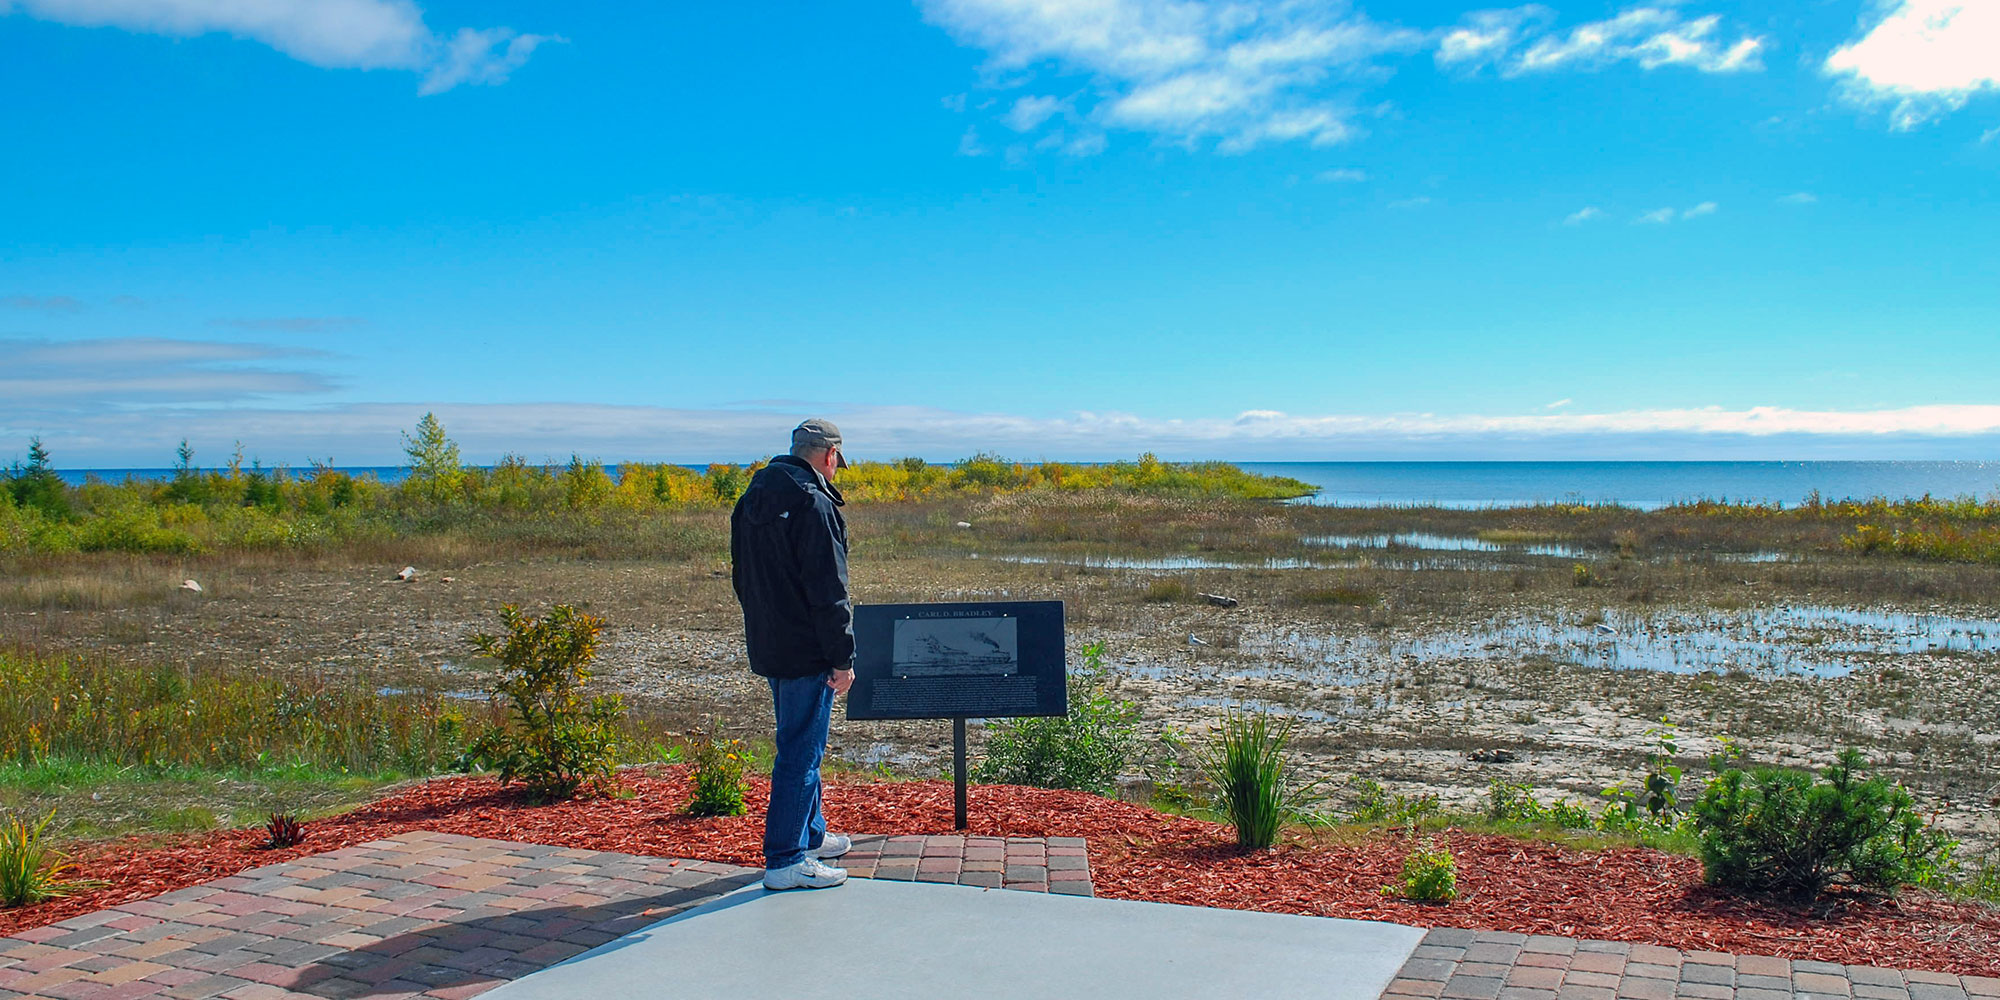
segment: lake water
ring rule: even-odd
[[[1247,471],[1292,477],[1319,487],[1320,492],[1308,502],[1340,506],[1390,506],[1431,505],[1453,508],[1476,508],[1544,503],[1612,503],[1643,509],[1656,509],[1678,501],[1701,499],[1772,502],[1795,506],[1815,491],[1826,499],[1991,496],[2000,491],[2000,461],[1805,461],[1797,462],[1405,462],[1239,463]]]
[[[1243,635],[1237,650],[1258,662],[1245,675],[1280,676],[1284,670],[1337,686],[1380,680],[1395,660],[1423,663],[1508,660],[1542,657],[1578,665],[1682,673],[1740,671],[1763,676],[1794,674],[1833,677],[1904,655],[1946,653],[1989,655],[2000,651],[2000,621],[1951,616],[1807,605],[1783,605],[1734,611],[1686,610],[1605,613],[1592,621],[1561,614],[1500,619],[1467,628],[1399,638],[1298,627]]]
[[[1248,471],[1293,477],[1319,487],[1320,492],[1308,502],[1342,506],[1433,505],[1458,509],[1554,502],[1611,503],[1652,510],[1677,501],[1703,498],[1798,504],[1814,491],[1827,498],[1990,496],[2000,491],[2000,460],[1990,461],[1618,462],[1240,462]],[[172,477],[169,469],[59,470],[70,483],[81,483],[90,475],[105,480]],[[400,467],[369,467],[342,470],[397,483],[408,471]]]

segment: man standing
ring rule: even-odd
[[[809,418],[793,431],[791,451],[756,473],[730,517],[734,589],[743,610],[751,671],[768,679],[776,711],[775,756],[763,845],[766,889],[823,888],[844,883],[846,870],[822,863],[849,850],[849,837],[827,833],[821,809],[820,768],[828,735],[832,704],[852,685],[854,644],[847,572],[847,540],[840,492],[831,484],[838,469],[846,467],[839,430],[830,421]]]

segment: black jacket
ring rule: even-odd
[[[734,591],[743,609],[749,660],[752,672],[766,677],[795,678],[851,666],[854,653],[851,603],[848,592],[847,540],[840,493],[800,459],[781,455],[754,476],[730,517]]]

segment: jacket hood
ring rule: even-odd
[[[746,491],[750,503],[742,514],[753,523],[767,523],[790,511],[811,508],[814,494],[824,495],[837,506],[845,506],[844,498],[835,485],[825,481],[803,460],[788,455],[778,457],[756,475],[756,485],[763,488]]]

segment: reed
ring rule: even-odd
[[[494,724],[494,711],[483,703],[452,699],[437,690],[384,694],[355,683],[318,683],[212,669],[117,663],[100,658],[0,652],[0,760],[28,767],[50,761],[101,763],[165,769],[177,767],[256,771],[287,767],[360,774],[428,774],[452,768],[470,736]]]
[[[1215,789],[1217,808],[1236,830],[1237,845],[1248,850],[1271,847],[1286,821],[1303,816],[1312,788],[1295,785],[1286,773],[1285,752],[1297,722],[1290,716],[1274,724],[1268,713],[1230,712],[1224,715],[1215,741],[1198,754],[1200,769]]]

